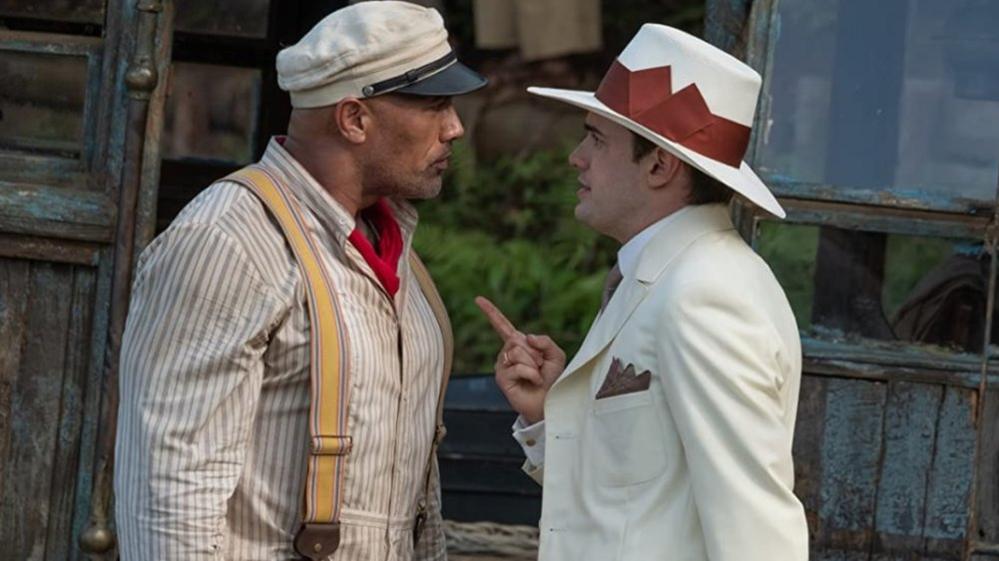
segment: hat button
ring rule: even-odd
[[[364,96],[371,96],[374,92],[374,88],[371,86],[366,86],[362,88],[362,92]]]

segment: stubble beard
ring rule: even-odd
[[[369,191],[377,196],[410,200],[419,200],[436,198],[442,190],[442,174],[437,173],[432,169],[425,170],[422,174],[406,177],[402,175],[389,172],[382,167],[375,167],[370,175],[370,179],[367,183],[370,187]]]

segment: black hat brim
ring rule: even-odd
[[[459,62],[455,62],[446,68],[420,81],[394,91],[398,93],[423,96],[452,96],[470,93],[483,87],[489,82],[486,78]]]

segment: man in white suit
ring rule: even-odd
[[[666,26],[646,24],[616,60],[595,93],[537,88],[528,91],[587,109],[585,137],[569,158],[579,173],[577,219],[622,243],[617,264],[609,275],[604,304],[576,356],[565,366],[565,355],[549,337],[522,334],[485,298],[477,300],[505,342],[496,362],[496,381],[520,416],[514,428],[528,458],[524,469],[543,486],[540,561],[802,561],[808,558],[808,534],[803,508],[793,493],[792,441],[799,391],[801,360],[798,330],[785,295],[768,267],[735,232],[726,203],[734,194],[779,218],[785,211],[744,161],[761,81],[758,74],[731,56],[696,38]]]

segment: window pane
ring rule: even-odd
[[[884,292],[884,307],[896,337],[901,340],[913,341],[943,346],[957,350],[980,352],[983,339],[987,303],[989,260],[981,242],[898,236],[889,236]],[[993,331],[993,343],[998,334]]]
[[[166,158],[194,158],[216,160],[241,164],[250,162],[253,152],[260,91],[261,74],[260,70],[178,62],[173,64],[171,91],[167,101],[166,116],[163,138],[163,153]]]
[[[87,67],[85,58],[43,54],[0,51],[0,123],[0,148],[7,149],[54,152],[72,156],[78,155],[82,136]]]
[[[269,4],[268,0],[176,0],[176,30],[198,33],[252,37],[265,37],[267,33],[268,10]]]
[[[807,330],[811,324],[811,309],[814,290],[813,280],[815,267],[815,257],[818,238],[818,227],[771,222],[762,222],[755,241],[757,250],[770,266],[785,292],[792,307],[800,329]]]
[[[0,5],[0,16],[25,17],[72,22],[103,24],[104,16],[104,0],[4,0]]]
[[[922,201],[932,209],[959,198],[990,202],[995,197],[999,130],[999,32],[999,3],[985,0],[900,0],[889,2],[860,2],[844,0],[783,0],[778,4],[779,34],[774,50],[774,64],[762,99],[771,101],[768,114],[763,116],[756,165],[765,175],[786,177],[794,181],[884,191]]]
[[[979,351],[983,339],[989,263],[981,242],[857,232],[767,221],[761,224],[755,243],[757,250],[769,264],[788,297],[800,328],[807,335],[819,338],[859,338],[908,341],[943,346],[954,350]]]

